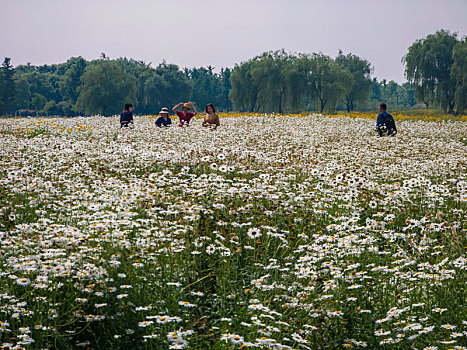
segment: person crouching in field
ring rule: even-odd
[[[388,136],[392,136],[396,135],[397,131],[395,123],[393,116],[386,111],[387,107],[385,103],[380,103],[379,108],[379,113],[376,120],[376,129],[380,137],[387,133]]]
[[[120,120],[121,128],[123,127],[127,127],[131,124],[134,125],[133,115],[132,112],[133,108],[132,104],[126,103],[124,107],[124,109],[120,116]]]
[[[187,126],[189,126],[189,123],[192,118],[197,114],[197,110],[191,102],[187,103],[182,102],[172,108],[173,112],[178,116],[180,121],[179,124],[180,127]],[[183,111],[178,111],[177,108],[179,107],[182,106]],[[194,112],[189,112],[192,106]]]
[[[169,110],[165,107],[161,109],[161,110],[159,113],[160,116],[158,118],[155,122],[155,124],[156,126],[161,128],[162,126],[166,127],[170,127],[172,123],[171,119],[169,116]]]
[[[205,115],[204,120],[202,124],[203,127],[211,127],[215,130],[219,125],[220,127],[220,119],[216,112],[215,108],[212,103],[209,103],[206,107],[205,109],[207,114]]]

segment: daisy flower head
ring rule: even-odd
[[[17,279],[16,278],[16,283],[21,286],[28,286],[31,282],[28,278],[22,277]]]
[[[247,232],[247,236],[251,239],[255,239],[260,237],[262,236],[261,232],[259,228],[250,228]]]
[[[144,328],[153,324],[155,322],[151,321],[141,321],[143,322],[139,322],[138,325],[140,327]]]
[[[172,320],[171,319],[169,316],[159,316],[158,318],[157,316],[156,322],[159,324],[164,324]]]
[[[197,306],[194,304],[192,304],[187,301],[179,301],[178,304],[185,307],[191,308]]]

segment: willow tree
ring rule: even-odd
[[[337,64],[332,58],[321,53],[315,53],[311,55],[301,55],[302,65],[306,67],[307,73],[308,94],[310,99],[316,98],[319,102],[319,107],[321,114],[324,110],[333,111],[338,101],[350,92],[353,84],[353,78],[351,73]]]
[[[163,61],[157,68],[152,70],[149,78],[145,81],[143,93],[144,98],[142,101],[145,107],[148,111],[153,113],[163,107],[168,107],[170,108],[182,101],[186,101],[190,99],[192,95],[192,86],[190,81],[178,66],[173,64],[168,64]]]
[[[259,83],[261,94],[260,92],[257,103],[262,105],[263,110],[268,111],[275,111],[282,113],[286,110],[296,110],[301,107],[304,83],[304,76],[300,73],[297,57],[282,50],[273,52],[266,52],[255,58],[252,73],[253,78]]]
[[[84,113],[88,115],[93,114],[111,115],[116,114],[123,109],[123,105],[127,102],[134,101],[135,97],[136,87],[135,78],[126,72],[122,63],[105,59],[101,59],[95,61],[86,67],[85,71],[81,78],[82,84],[78,89],[79,95],[76,104],[76,110]]]
[[[451,68],[451,73],[456,82],[455,102],[456,110],[459,113],[467,110],[467,38],[462,38],[464,39],[457,43],[453,49],[453,64]]]
[[[253,62],[250,60],[236,65],[232,71],[230,77],[231,89],[229,93],[229,96],[232,101],[235,108],[239,110],[254,112],[257,105],[258,96],[260,92],[260,88],[257,81],[254,80],[252,74],[252,68]]]
[[[457,42],[457,34],[451,34],[449,31],[441,30],[434,34],[430,34],[426,38],[417,40],[409,47],[408,52],[401,61],[405,64],[405,75],[409,82],[414,84],[417,99],[424,102],[428,105],[436,105],[449,113],[453,113],[455,101],[456,80],[451,76],[451,68],[453,64],[453,49]]]
[[[303,104],[304,79],[305,74],[301,73],[297,57],[282,50],[273,52],[272,51],[266,52],[248,61],[236,66],[232,72],[231,77],[232,90],[230,96],[236,107],[252,111],[277,112],[282,113],[286,110],[298,110]]]
[[[344,56],[341,50],[335,60],[341,67],[348,70],[352,74],[353,82],[351,89],[345,96],[345,102],[348,113],[354,109],[356,104],[359,103],[365,102],[369,99],[370,90],[372,86],[372,81],[370,75],[372,71],[371,65],[368,61],[350,53]]]

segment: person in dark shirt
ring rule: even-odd
[[[131,103],[126,103],[123,111],[120,116],[120,120],[121,128],[124,127],[128,127],[131,123],[132,127],[134,124],[133,115],[132,113],[133,107]]]
[[[159,115],[160,115],[156,121],[155,124],[157,127],[162,127],[162,126],[166,127],[170,127],[172,123],[171,119],[169,116],[169,112],[167,108],[165,106],[164,109],[163,107],[159,113]]]
[[[387,107],[385,103],[380,103],[379,108],[379,113],[376,120],[376,129],[380,137],[381,137],[387,132],[387,136],[392,136],[396,135],[397,131],[397,130],[393,116],[386,111]]]

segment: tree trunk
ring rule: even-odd
[[[253,113],[254,111],[257,99],[257,95],[259,94],[256,93],[253,98],[252,101],[251,107],[250,108],[250,112]]]
[[[281,113],[283,113],[282,106],[282,97],[283,93],[281,91],[279,98],[279,113],[283,114]]]
[[[448,114],[455,114],[454,111],[454,103],[449,103],[449,109]]]

